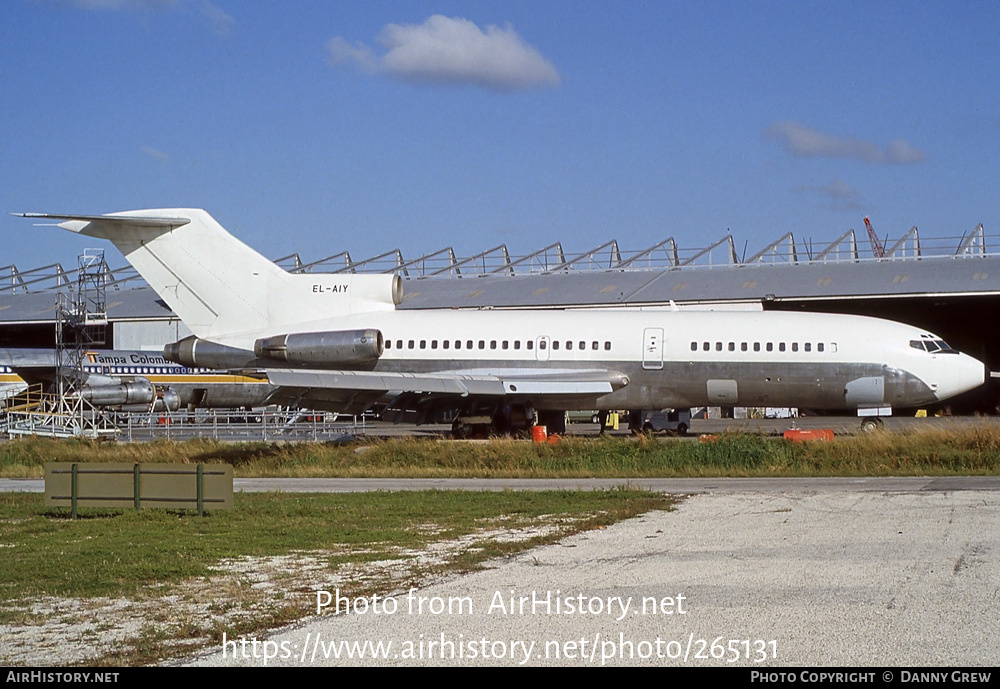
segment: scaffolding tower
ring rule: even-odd
[[[8,401],[6,412],[6,431],[8,435],[34,435],[58,437],[96,437],[115,433],[118,429],[106,415],[87,400],[83,390],[88,375],[85,369],[87,352],[106,343],[107,312],[106,291],[108,269],[102,250],[86,250],[80,257],[75,288],[68,292],[58,292],[56,300],[55,353],[53,385],[48,392],[31,388],[18,399]]]

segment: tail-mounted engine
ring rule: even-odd
[[[233,369],[261,366],[263,360],[277,361],[304,366],[351,367],[374,363],[383,355],[384,341],[381,331],[375,329],[284,334],[257,339],[251,351],[220,344],[190,336],[164,347],[164,359],[186,366],[219,369]]]
[[[193,336],[189,336],[177,342],[166,345],[163,351],[163,355],[166,360],[188,367],[200,367],[216,369],[231,369],[240,368],[251,364],[255,358],[253,352],[216,343]]]
[[[335,331],[285,334],[256,340],[253,351],[258,357],[279,360],[294,364],[309,365],[349,366],[376,362],[382,356],[384,349],[384,341],[381,331],[374,329]]]

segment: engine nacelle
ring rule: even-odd
[[[256,340],[253,351],[258,357],[274,359],[296,364],[343,366],[366,364],[377,361],[384,352],[384,341],[381,331],[374,329],[337,331],[285,334]]]
[[[81,387],[76,394],[81,398],[96,406],[106,406],[151,405],[156,394],[154,386],[147,378],[138,377],[122,378],[118,384],[110,384],[96,385],[88,384]]]
[[[190,336],[177,342],[166,345],[163,351],[163,355],[166,360],[188,367],[200,367],[217,369],[240,368],[249,365],[254,359],[253,352],[216,343]]]

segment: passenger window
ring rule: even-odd
[[[503,350],[507,350],[509,347],[509,342],[505,340],[506,341],[502,341],[501,346],[501,347]]]
[[[461,349],[462,347],[462,341],[460,340],[455,340],[454,344],[454,348],[457,349]]]
[[[426,342],[425,340],[421,340],[420,343],[420,349],[426,349]]]
[[[392,341],[388,339],[386,339],[385,342],[385,348],[387,349],[391,349],[392,347]]]
[[[579,344],[579,349],[581,350],[585,350],[586,348],[586,342],[584,341],[580,341]]]
[[[414,340],[409,340],[408,343],[408,347],[409,349],[413,349],[415,345]]]
[[[729,342],[728,345],[728,351],[732,352],[735,351],[735,343],[733,342]]]
[[[798,343],[796,342],[794,343],[792,343],[791,347],[793,352],[797,352],[798,350]]]
[[[567,341],[566,344],[566,349],[568,350],[572,350],[573,348],[573,342],[571,341]]]
[[[760,344],[759,342],[755,342],[753,345],[753,351],[758,352],[760,351]]]
[[[553,340],[552,345],[552,349],[554,350],[558,350],[559,348],[559,341],[555,340]]]
[[[436,340],[432,340],[431,345],[431,349],[435,349],[435,351],[438,347],[438,341]]]
[[[819,352],[823,352],[824,350],[824,343],[817,343],[817,351]]]
[[[703,342],[703,346],[702,347],[703,351],[710,351],[710,343],[707,342]]]
[[[811,343],[807,343],[804,343],[804,351],[806,352],[810,352],[811,350]]]
[[[519,350],[521,345],[520,341],[518,340],[516,341],[514,341],[514,348],[515,350]]]
[[[744,352],[748,351],[748,343],[746,342],[742,342],[741,345],[741,351]]]
[[[691,351],[697,351],[698,347],[697,346],[697,342],[691,342],[690,349],[691,347]]]
[[[780,352],[784,352],[786,350],[786,346],[784,342],[780,342],[782,343],[779,343],[779,350]]]
[[[770,352],[773,351],[773,343],[769,342],[767,343],[766,344],[766,351]]]
[[[610,341],[605,341],[604,346],[605,351],[609,351],[612,349],[612,345]]]
[[[449,349],[450,347],[450,341],[446,340],[442,341],[442,343],[443,349]]]
[[[717,342],[715,347],[716,351],[722,351],[723,347],[723,346],[722,342]]]
[[[546,349],[547,345],[546,339],[545,341],[544,339],[539,341],[539,349]]]
[[[526,342],[526,347],[528,350],[532,350],[533,348],[533,341],[530,340]]]
[[[484,340],[480,340],[478,343],[478,347],[480,350],[485,349],[485,342]]]
[[[466,349],[473,349],[473,344],[474,344],[472,340],[468,340],[467,342],[466,340]]]

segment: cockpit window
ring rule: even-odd
[[[911,340],[909,343],[910,347],[932,353],[940,352],[953,353],[957,350],[952,349],[944,340],[927,338],[919,340]]]

